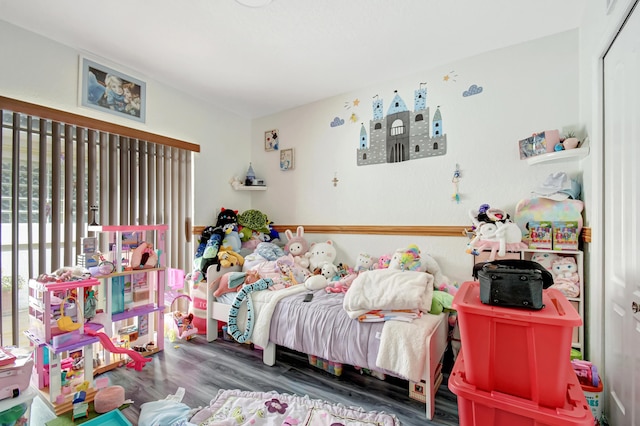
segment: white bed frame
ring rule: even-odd
[[[444,354],[447,347],[448,335],[448,324],[447,317],[442,315],[441,320],[433,331],[427,338],[426,344],[429,348],[425,368],[425,374],[423,380],[430,385],[425,386],[426,406],[426,418],[432,420],[435,412],[435,395],[443,379],[441,368]],[[217,265],[211,265],[207,272],[207,325],[206,338],[210,343],[218,338],[218,321],[227,322],[230,309],[230,305],[217,302],[213,294],[217,287],[219,282],[218,278],[227,272],[240,271],[241,267],[237,266],[217,270]],[[270,341],[263,350],[263,363],[270,366],[274,366],[276,359],[276,345]]]

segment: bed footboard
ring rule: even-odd
[[[211,265],[207,271],[207,321],[206,338],[209,343],[217,339],[218,335],[218,321],[227,322],[230,306],[216,302],[213,294],[217,289],[220,282],[220,278],[227,272],[241,271],[241,266],[235,266],[227,268],[221,268],[220,272],[217,269],[217,265]]]
[[[427,419],[432,420],[435,413],[435,396],[443,379],[442,368],[442,362],[448,343],[448,315],[441,314],[439,323],[428,338],[426,343],[429,348],[425,368],[425,379],[428,380],[428,384],[425,388],[426,404],[426,415]]]

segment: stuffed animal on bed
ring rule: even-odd
[[[257,271],[250,271],[245,272],[227,272],[220,277],[218,287],[213,294],[215,297],[219,297],[224,294],[239,291],[243,285],[257,282],[261,278]]]
[[[222,246],[229,246],[234,251],[240,251],[241,247],[241,241],[240,237],[238,233],[238,227],[236,223],[230,223],[223,226],[224,237],[222,241]]]
[[[384,269],[388,268],[390,263],[391,257],[391,255],[387,254],[380,256],[378,260],[376,265],[374,265],[374,269]]]
[[[367,253],[359,253],[356,259],[356,263],[354,268],[354,272],[358,273],[359,272],[374,269],[374,264],[375,266],[378,260]]]
[[[242,266],[244,263],[244,259],[242,256],[235,252],[229,247],[224,246],[220,248],[218,254],[219,266],[227,268],[233,266],[238,265]]]
[[[309,268],[309,260],[304,256],[309,250],[309,244],[304,237],[304,230],[303,226],[298,226],[295,237],[290,229],[285,230],[288,241],[284,247],[285,252],[290,253],[294,258],[296,264],[303,268]]]
[[[309,269],[313,271],[318,268],[319,268],[325,263],[331,263],[333,264],[336,258],[337,254],[335,247],[332,240],[327,240],[326,242],[312,243],[309,250],[305,255],[309,261]]]
[[[420,251],[417,245],[413,244],[404,249],[398,249],[392,256],[388,268],[391,269],[397,269],[403,271],[419,271],[424,272],[425,268],[422,264],[420,256]]]

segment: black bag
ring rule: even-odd
[[[525,260],[506,259],[475,265],[474,270],[474,277],[478,277],[480,284],[480,298],[482,303],[495,306],[524,308],[538,310],[543,308],[542,297],[542,290],[547,288],[553,284],[553,275],[537,262]]]

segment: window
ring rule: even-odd
[[[390,131],[390,136],[398,136],[404,134],[404,124],[402,120],[398,119],[396,119],[392,124],[392,125],[389,131]]]
[[[1,174],[0,187],[0,233],[2,289],[2,307],[0,345],[24,345],[20,340],[29,324],[27,313],[28,308],[27,280],[44,273],[50,273],[63,266],[76,266],[76,254],[81,252],[81,238],[88,236],[87,223],[93,218],[89,206],[98,206],[97,221],[102,224],[148,224],[165,223],[169,225],[165,246],[167,266],[184,270],[192,264],[193,248],[187,241],[184,224],[192,215],[191,151],[199,150],[198,146],[80,116],[0,97],[1,130],[0,139]],[[17,306],[12,306],[15,293],[19,295]],[[107,249],[103,241],[103,252]]]

